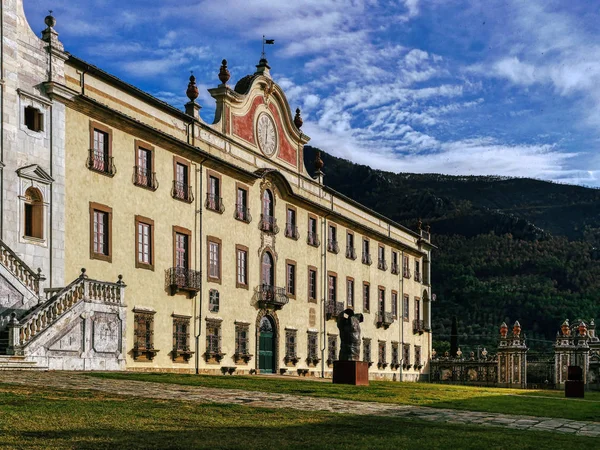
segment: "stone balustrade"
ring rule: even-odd
[[[0,263],[24,285],[38,296],[41,294],[41,283],[46,279],[41,272],[41,269],[38,269],[37,273],[33,270],[10,249],[4,242],[0,240]]]

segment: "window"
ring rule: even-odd
[[[346,237],[346,257],[350,259],[355,260],[356,258],[356,252],[354,246],[354,234],[351,232],[347,232]]]
[[[181,269],[189,269],[189,244],[191,233],[190,231],[183,228],[178,227],[174,227],[174,249],[175,267]]]
[[[248,202],[248,188],[236,182],[236,206],[235,213],[234,217],[238,220],[248,223],[251,221],[251,216],[249,211]]]
[[[416,297],[415,298],[415,320],[419,320],[421,318],[420,307],[420,299]]]
[[[318,332],[309,331],[307,337],[307,357],[308,363],[313,365],[317,363],[320,359],[318,356]]]
[[[337,278],[335,274],[328,274],[328,300],[331,302],[335,302],[337,297]]]
[[[368,282],[364,282],[363,285],[363,312],[368,313],[370,309],[370,286]]]
[[[419,346],[415,346],[414,351],[415,355],[414,356],[415,361],[414,363],[416,368],[418,369],[422,367],[421,360],[421,347]]]
[[[136,215],[135,217],[136,237],[137,235],[136,244],[137,248],[136,253],[137,254],[136,261],[136,268],[142,268],[154,270],[154,221],[148,218]]]
[[[391,256],[392,254],[391,273],[393,274],[397,274],[399,273],[398,262],[398,254],[396,251],[392,251]]]
[[[363,338],[363,361],[368,363],[372,363],[371,356],[371,339],[367,338]]]
[[[236,245],[236,272],[237,276],[236,281],[236,287],[248,289],[248,247]]]
[[[223,355],[221,353],[221,321],[214,319],[207,319],[206,328],[206,358],[208,362],[219,362]]]
[[[145,312],[134,311],[134,342],[133,355],[135,360],[152,360],[154,356],[157,352],[154,348],[153,341],[153,332],[154,316],[155,312]]]
[[[308,300],[311,301],[316,302],[317,298],[317,270],[315,267],[309,266],[308,271]]]
[[[328,335],[328,355],[327,364],[332,365],[334,361],[338,360],[337,341],[337,336],[335,335]]]
[[[179,316],[173,315],[173,349],[172,354],[174,361],[188,361],[193,352],[190,351],[190,337],[189,339],[190,331],[190,317],[186,316]]]
[[[285,236],[296,240],[300,239],[299,238],[299,234],[297,224],[297,211],[295,207],[288,205],[286,211],[286,223]]]
[[[378,364],[381,368],[385,368],[386,365],[387,367],[386,356],[386,342],[384,341],[379,341],[378,344]]]
[[[371,257],[370,254],[370,247],[369,249],[370,244],[369,240],[365,238],[363,241],[362,256],[362,260],[363,264],[371,265],[372,263]]]
[[[404,344],[403,347],[403,366],[407,368],[411,366],[410,359],[410,344]]]
[[[90,241],[91,245],[90,258],[111,262],[112,258],[111,244],[112,242],[112,209],[104,205],[90,202],[90,224],[91,228],[90,232],[91,236]]]
[[[273,258],[269,251],[265,251],[262,258],[261,274],[262,280],[261,278],[261,283],[266,286],[275,286],[275,281],[274,277],[275,275],[275,270]]]
[[[378,249],[378,268],[381,270],[387,270],[387,263],[385,259],[385,248],[379,244]]]
[[[378,313],[382,316],[385,312],[385,290],[381,285],[378,289]]]
[[[328,251],[336,254],[339,253],[339,246],[337,240],[337,227],[334,225],[329,224],[328,229],[328,234],[327,249]]]
[[[394,318],[398,318],[398,294],[396,291],[392,291],[391,298],[391,312]]]
[[[249,356],[249,325],[245,323],[235,323],[235,355],[236,359],[242,359]]]
[[[392,368],[396,368],[399,367],[399,353],[398,342],[392,342],[391,353],[391,362]]]
[[[24,109],[24,123],[27,128],[35,132],[39,132],[43,131],[44,125],[44,114],[38,109],[31,106],[26,106]]]
[[[354,279],[349,277],[347,279],[347,307],[350,308],[354,308]]]
[[[217,238],[212,236],[208,236],[207,239],[208,261],[208,281],[220,283],[221,281],[221,240]]]
[[[211,171],[207,171],[208,184],[207,189],[207,195],[206,199],[205,206],[208,210],[214,211],[220,213],[224,213],[224,207],[221,196],[221,176],[216,173]]]
[[[190,165],[188,161],[178,157],[174,157],[174,177],[172,193],[172,197],[178,200],[190,203],[194,200],[192,189],[189,182]]]
[[[24,215],[24,237],[29,238],[44,239],[44,211],[43,198],[41,192],[37,189],[33,187],[29,187],[25,192]]]
[[[296,262],[291,260],[286,260],[286,290],[289,297],[295,298],[296,292]]]
[[[411,276],[409,266],[409,257],[406,255],[404,255],[403,258],[403,277],[406,278],[410,278]]]
[[[404,295],[403,300],[403,320],[405,321],[409,321],[409,297],[408,295]]]
[[[307,243],[312,246],[319,247],[320,243],[318,236],[317,227],[317,218],[314,216],[309,216],[308,221],[308,230]]]
[[[209,311],[214,313],[219,312],[220,302],[220,295],[218,290],[212,289],[210,290],[209,291]]]
[[[90,122],[90,146],[87,164],[89,169],[102,173],[109,176],[113,176],[116,172],[116,168],[114,167],[112,155],[112,131],[107,127],[101,124],[94,122]]]
[[[263,231],[276,234],[279,230],[274,215],[274,198],[273,193],[268,189],[263,190],[262,203],[262,210],[261,219],[259,224],[259,228]]]
[[[136,156],[136,164],[134,167],[134,184],[143,187],[153,190],[157,189],[158,185],[154,171],[154,148],[148,144],[135,140]]]
[[[414,277],[415,281],[419,282],[421,281],[421,277],[420,262],[419,260],[415,259],[415,269]]]
[[[295,365],[298,361],[297,354],[297,331],[293,329],[286,329],[285,336],[285,361],[287,364],[291,364]]]

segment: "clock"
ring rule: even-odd
[[[259,147],[264,154],[270,157],[275,154],[277,147],[277,138],[275,126],[272,118],[268,114],[263,112],[259,116],[257,122],[257,127],[258,143]]]

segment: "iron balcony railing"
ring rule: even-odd
[[[409,279],[411,278],[411,274],[410,269],[406,268],[404,268],[403,271],[403,277]]]
[[[392,263],[391,266],[391,273],[394,274],[398,274],[399,272],[399,268],[397,263]]]
[[[171,267],[165,271],[165,282],[167,287],[171,288],[171,290],[183,290],[195,292],[201,290],[201,272],[199,271],[188,269],[184,267]]]
[[[270,308],[279,309],[286,305],[289,301],[285,288],[264,284],[260,284],[257,289],[258,297],[258,303],[261,308]]]
[[[355,248],[351,247],[347,247],[346,252],[346,258],[353,260],[356,260],[357,256],[356,253]]]
[[[171,194],[173,198],[184,201],[189,203],[193,202],[194,198],[192,187],[184,182],[173,180],[173,186]]]
[[[237,204],[236,202],[236,205],[234,213],[234,218],[238,220],[242,221],[246,223],[250,223],[252,220],[252,216],[251,216],[249,208],[242,204]]]
[[[297,240],[298,240],[300,236],[299,233],[298,228],[297,226],[293,224],[287,223],[285,229],[285,236],[292,239]]]
[[[313,247],[317,247],[320,245],[320,241],[317,233],[313,231],[308,231],[307,240],[308,245],[315,246]]]
[[[388,312],[379,312],[377,318],[377,326],[381,327],[382,326],[386,328],[390,326],[395,321],[394,316],[392,313]]]
[[[147,188],[154,191],[160,186],[156,178],[156,173],[152,172],[145,168],[138,166],[134,166],[133,179],[133,183],[138,186],[142,187]]]
[[[383,259],[379,259],[378,262],[378,269],[385,271],[387,270],[388,266],[387,267],[387,262]]]
[[[338,254],[339,252],[339,246],[337,240],[333,239],[328,239],[327,248],[328,251],[334,253],[334,254]]]
[[[275,217],[263,214],[261,216],[259,223],[259,229],[265,232],[275,234],[279,233],[279,228],[277,224],[277,220]]]
[[[424,321],[415,319],[414,321],[413,319],[413,333],[416,334],[422,334],[424,331]]]
[[[87,167],[91,170],[105,174],[111,176],[111,177],[115,175],[117,171],[113,161],[113,157],[108,155],[107,152],[93,149],[89,149],[88,157],[87,162]]]
[[[205,207],[208,209],[222,214],[225,210],[222,199],[221,197],[215,194],[207,193],[206,196]]]
[[[344,311],[345,307],[344,302],[343,302],[328,300],[326,303],[326,316],[327,320],[334,319],[335,319]]]
[[[365,264],[370,265],[372,264],[372,260],[370,254],[367,254],[363,253],[362,258],[362,263]]]

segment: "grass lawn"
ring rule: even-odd
[[[501,428],[432,423],[396,418],[345,415],[328,413],[262,409],[236,405],[202,404],[178,401],[161,401],[103,394],[98,392],[31,388],[0,383],[0,449],[41,448],[108,448],[112,449],[149,448],[240,448],[249,449],[320,448],[368,449],[411,448],[458,448],[462,449],[501,448],[531,449],[592,448],[597,443],[594,438],[543,432],[520,431]]]
[[[600,416],[600,392],[588,392],[585,399],[565,399],[563,391],[524,390],[416,383],[378,382],[372,381],[369,387],[346,386],[308,380],[244,376],[210,376],[155,373],[116,373],[91,373],[86,375],[105,378],[126,379],[208,387],[219,388],[227,388],[353,400],[415,405],[443,408],[562,418],[577,420],[599,421]]]

